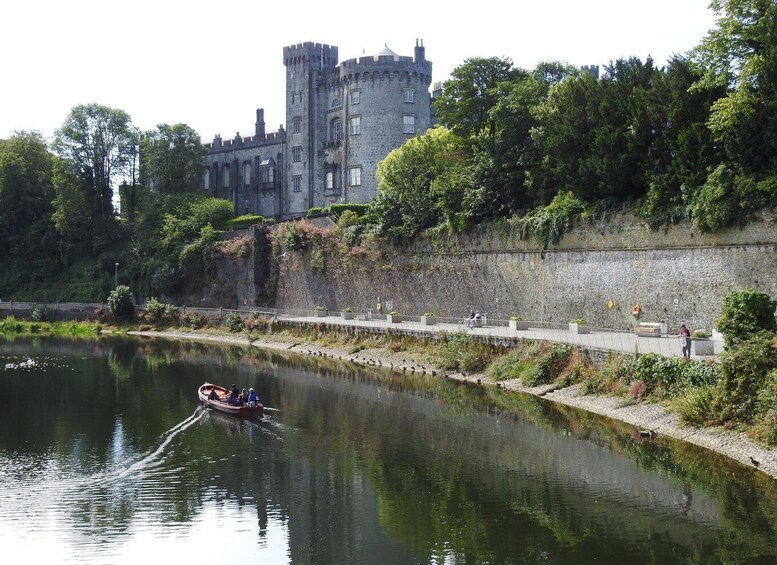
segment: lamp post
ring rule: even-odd
[[[114,288],[117,288],[118,284],[118,268],[119,264],[117,261],[115,264],[115,283]]]

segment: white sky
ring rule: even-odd
[[[7,138],[16,130],[37,130],[49,139],[75,105],[97,103],[126,111],[136,126],[145,131],[161,123],[184,123],[194,128],[207,143],[218,133],[224,138],[253,134],[256,108],[264,107],[267,132],[275,131],[284,120],[285,68],[282,61],[282,47],[307,41],[338,45],[340,61],[379,51],[385,44],[400,55],[412,56],[416,38],[423,39],[427,59],[433,62],[433,82],[443,82],[467,57],[509,57],[517,67],[531,69],[540,61],[559,60],[575,65],[605,64],[620,57],[651,57],[661,67],[673,53],[683,54],[696,46],[716,22],[706,0],[482,0],[473,3],[342,0],[337,2],[233,0],[132,0],[124,3],[107,0],[13,0],[5,4],[0,15],[0,49],[3,64],[0,74],[0,138]]]

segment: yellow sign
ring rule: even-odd
[[[614,302],[612,300],[608,300],[607,305],[608,309],[612,309],[614,306]]]

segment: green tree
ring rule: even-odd
[[[142,182],[161,193],[180,193],[196,189],[201,165],[200,161],[205,152],[200,137],[195,130],[184,124],[167,125],[159,124],[157,129],[144,133],[140,141],[141,169],[143,173]]]
[[[717,25],[694,51],[696,60],[705,72],[697,87],[724,86],[728,92],[713,104],[709,125],[717,142],[723,144],[727,159],[737,174],[753,175],[757,181],[777,174],[777,3],[772,0],[712,0],[710,6],[719,17]]]
[[[724,299],[720,316],[716,322],[717,330],[724,334],[727,345],[735,344],[748,339],[760,331],[765,330],[773,330],[775,326],[775,303],[768,294],[750,289],[729,292]]]
[[[463,190],[460,184],[466,179],[458,173],[463,169],[467,156],[460,138],[445,128],[435,127],[420,136],[409,139],[406,143],[390,152],[377,168],[378,190],[373,205],[373,212],[379,220],[379,232],[395,242],[405,242],[419,234],[423,230],[434,226],[446,220],[457,225],[461,209],[461,201]]]
[[[493,132],[494,124],[489,115],[490,110],[495,106],[499,99],[498,85],[502,82],[511,82],[519,71],[513,69],[510,59],[492,57],[490,58],[474,58],[468,59],[451,73],[451,78],[442,84],[442,94],[433,103],[440,123],[458,135],[466,137],[485,131]]]
[[[127,170],[134,158],[137,142],[136,129],[131,126],[130,117],[123,111],[96,104],[74,106],[60,130],[56,130],[52,147],[59,156],[72,164],[76,173],[83,181],[82,187],[87,191],[86,200],[93,202],[96,216],[103,219],[114,217],[113,196],[113,184],[115,176]]]
[[[43,276],[55,266],[56,252],[56,233],[51,222],[53,193],[52,176],[54,157],[50,154],[42,137],[38,133],[18,132],[8,140],[0,140],[0,247],[5,255],[4,266],[0,275],[0,289],[6,288],[5,292],[23,280],[35,279]]]
[[[540,154],[537,165],[531,169],[527,182],[528,197],[535,204],[548,204],[558,192],[568,191],[585,200],[590,198],[599,180],[590,166],[585,165],[591,154],[595,132],[599,126],[599,104],[601,92],[596,78],[587,73],[582,73],[570,77],[553,86],[545,99],[532,110],[538,124],[530,132]]]

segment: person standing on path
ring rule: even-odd
[[[685,323],[682,323],[679,331],[679,335],[681,344],[683,357],[690,360],[691,344],[691,334]]]

